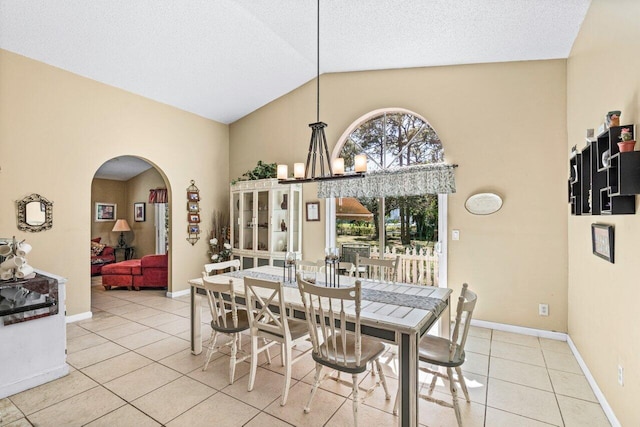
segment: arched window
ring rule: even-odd
[[[375,245],[381,247],[430,247],[438,240],[438,195],[426,194],[417,196],[374,198],[339,198],[335,200],[335,217],[336,245],[341,246],[345,245],[360,246]],[[443,162],[444,153],[441,141],[436,132],[426,120],[418,115],[407,110],[397,109],[376,110],[364,116],[353,124],[342,136],[333,153],[333,157],[344,157],[346,170],[353,170],[354,156],[363,153],[367,154],[369,171]]]
[[[437,134],[427,121],[409,112],[397,111],[384,111],[363,121],[353,129],[342,143],[342,147],[339,156],[345,158],[345,167],[352,167],[354,155],[362,153],[367,153],[369,170],[375,170],[392,168],[410,165],[436,163],[443,162],[444,155],[441,142]]]

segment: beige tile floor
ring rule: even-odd
[[[348,387],[328,380],[317,393],[310,414],[304,414],[302,409],[312,386],[314,364],[310,357],[294,365],[292,384],[286,407],[279,406],[283,371],[278,357],[271,366],[263,359],[258,371],[254,391],[246,392],[249,366],[246,362],[237,366],[235,384],[229,385],[227,379],[228,357],[219,354],[203,373],[204,354],[195,357],[189,353],[188,296],[172,300],[164,297],[164,291],[153,290],[133,291],[116,289],[104,291],[97,276],[92,283],[93,319],[67,325],[69,376],[0,400],[0,426],[177,426],[347,426],[353,424]],[[465,426],[610,426],[567,344],[562,342],[480,328],[472,328],[467,346],[468,359],[463,367],[472,402],[468,404],[462,400],[461,405]],[[360,407],[359,425],[394,426],[398,421],[392,414],[392,402],[385,401],[382,389],[378,388]],[[420,400],[420,424],[426,426],[455,426],[453,410]],[[397,388],[397,366],[392,347],[382,358],[391,389]],[[440,383],[435,392],[440,398],[449,399],[448,387]],[[363,375],[362,384],[371,386],[373,378]],[[250,342],[245,338],[243,348]]]

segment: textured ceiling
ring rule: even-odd
[[[223,123],[231,123],[314,78],[316,73],[316,0],[0,0],[0,47],[72,72]],[[568,56],[590,3],[585,0],[321,0],[320,11],[320,73],[460,64],[564,58]]]

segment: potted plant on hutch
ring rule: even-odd
[[[632,134],[630,128],[622,128],[620,138],[623,142],[618,142],[619,152],[629,152],[634,150],[635,145],[636,141],[632,139]]]

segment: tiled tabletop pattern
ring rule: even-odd
[[[146,289],[138,292],[118,289],[106,291],[100,286],[100,276],[92,279],[93,319],[67,325],[69,375],[27,391],[0,400],[0,426],[160,426],[246,426],[251,427],[292,426],[352,426],[350,388],[333,381],[325,381],[316,395],[311,413],[305,415],[303,409],[313,382],[314,364],[310,356],[293,366],[292,383],[287,405],[281,408],[279,401],[283,378],[283,369],[277,357],[270,366],[261,357],[254,390],[247,393],[249,363],[238,364],[234,385],[227,384],[228,356],[217,354],[206,372],[201,371],[206,351],[195,357],[189,351],[189,296],[169,300],[163,291]],[[610,426],[566,342],[472,327],[467,345],[467,360],[463,368],[472,402],[460,404],[465,426]],[[359,409],[360,425],[395,426],[398,419],[392,415],[393,400],[385,401],[382,389],[378,387]],[[453,410],[420,400],[420,424],[426,426],[456,426]],[[397,389],[397,364],[394,348],[390,347],[382,359],[391,390]],[[440,398],[449,399],[448,386],[439,382],[435,392]],[[369,386],[375,379],[362,375],[363,385]],[[249,352],[249,337],[243,340],[243,347]],[[205,324],[211,319],[203,315]]]

